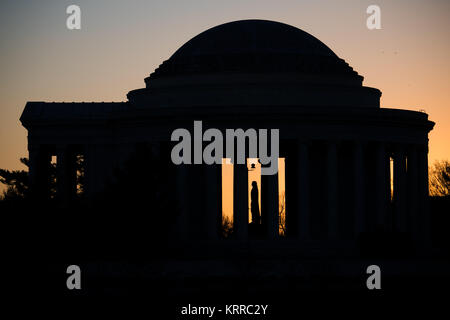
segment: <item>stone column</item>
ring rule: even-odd
[[[206,227],[207,224],[206,219],[206,183],[204,166],[199,164],[191,164],[189,167],[189,175],[188,182],[189,180],[188,192],[189,212],[188,223],[189,239],[195,241],[203,241],[207,238]]]
[[[28,155],[29,163],[29,174],[28,172],[30,190],[33,194],[35,192],[37,187],[38,187],[38,178],[39,156],[39,146],[35,145],[28,145],[29,157]]]
[[[31,196],[36,200],[42,201],[50,198],[50,179],[49,172],[51,160],[51,156],[48,150],[45,146],[37,145],[30,145],[29,148],[29,170],[30,188]]]
[[[428,201],[429,193],[428,166],[428,146],[427,144],[419,149],[418,157],[419,173],[418,171],[419,178],[418,182],[419,186],[419,192],[418,197],[420,205],[419,206],[420,213],[418,217],[420,225],[419,230],[420,234],[419,235],[421,242],[421,246],[428,246],[430,240],[430,228],[429,205]]]
[[[128,161],[136,151],[136,145],[132,143],[120,143],[118,147],[120,165],[122,165]],[[157,153],[158,153],[160,147],[158,142],[156,142],[152,144],[152,150]]]
[[[407,232],[406,202],[406,160],[404,148],[400,145],[396,150],[394,156],[394,191],[395,213],[395,227],[397,231],[402,232]]]
[[[68,205],[69,202],[75,198],[77,190],[76,177],[76,155],[71,151],[69,146],[65,145],[56,145],[56,152],[57,160],[56,164],[57,170],[57,194],[58,200],[61,205]]]
[[[84,146],[85,154],[84,153],[85,179],[85,185],[86,189],[85,191],[88,196],[103,191],[108,181],[112,176],[114,162],[113,157],[113,147],[109,144],[89,144]]]
[[[113,158],[113,146],[108,143],[106,144],[100,144],[98,150],[101,159],[99,164],[101,172],[101,175],[99,183],[100,191],[103,191],[107,184],[111,182],[112,175],[114,163]]]
[[[248,240],[248,170],[246,164],[238,164],[234,163],[233,168],[233,231],[235,235],[236,239],[243,241]]]
[[[299,206],[298,189],[298,171],[299,167],[297,155],[297,148],[296,144],[286,144],[286,146],[282,146],[286,149],[284,153],[285,171],[285,236],[289,238],[297,238],[298,232],[298,217],[299,211],[298,204]],[[266,186],[268,182],[266,178],[262,176],[262,180],[260,181],[266,180]],[[269,206],[268,202],[265,206]]]
[[[384,230],[385,222],[384,220],[387,208],[386,187],[387,182],[386,171],[386,153],[385,146],[383,142],[379,142],[376,147],[376,163],[375,174],[376,178],[375,187],[375,191],[376,219],[375,219],[378,230]]]
[[[179,214],[177,224],[176,232],[179,239],[181,241],[187,240],[189,232],[189,221],[188,217],[189,207],[188,191],[189,193],[188,174],[188,169],[186,164],[181,164],[176,167],[176,189],[177,203],[177,207]]]
[[[328,236],[330,239],[334,239],[338,237],[338,204],[337,185],[338,181],[337,172],[337,146],[335,142],[329,141],[327,147],[327,164],[328,186],[328,192],[327,196],[328,200]]]
[[[214,164],[210,165],[205,165],[206,174],[205,175],[205,186],[206,188],[205,193],[206,208],[205,212],[206,216],[206,235],[209,240],[217,240],[219,237],[219,228],[221,224],[221,211],[222,207],[221,203],[222,193],[221,168],[221,164]]]
[[[410,223],[410,231],[417,237],[417,232],[420,222],[417,215],[418,211],[419,204],[418,197],[419,192],[418,187],[418,171],[419,169],[418,164],[417,149],[415,146],[411,146],[408,151],[407,169],[408,195],[408,219]]]
[[[297,156],[298,162],[297,164],[299,167],[297,171],[297,180],[298,186],[297,191],[298,207],[298,217],[297,221],[298,225],[297,227],[299,239],[306,240],[310,240],[310,222],[309,218],[310,214],[309,209],[309,162],[308,147],[305,142],[299,142],[297,148]]]
[[[85,175],[84,179],[85,183],[85,191],[86,195],[91,196],[98,192],[98,187],[97,164],[98,161],[96,151],[96,145],[89,144],[84,146],[85,154]]]
[[[353,153],[354,163],[354,209],[355,237],[362,233],[366,231],[366,220],[365,199],[365,195],[366,191],[365,186],[365,172],[363,151],[363,147],[362,142],[356,141],[354,147]]]
[[[386,213],[384,218],[385,224],[385,229],[390,232],[392,232],[394,228],[393,205],[393,195],[392,191],[393,177],[393,170],[391,173],[391,165],[393,162],[391,163],[391,159],[393,161],[393,155],[392,150],[390,145],[385,145],[387,153],[385,158],[385,162],[386,174],[387,180],[385,186],[385,196],[387,200],[387,206]]]
[[[261,200],[262,219],[264,226],[266,230],[266,234],[268,239],[274,239],[278,237],[279,231],[279,198],[278,177],[278,173],[271,175],[261,175]]]

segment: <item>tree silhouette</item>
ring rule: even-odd
[[[85,170],[84,159],[84,155],[79,154],[76,157],[75,167],[76,171],[76,180],[77,188],[76,190],[77,196],[82,196],[84,193],[85,187],[85,178],[84,180],[85,174],[84,176]]]
[[[222,223],[221,234],[223,238],[228,238],[232,235],[233,231],[233,223],[232,219],[225,215],[223,211],[222,214]]]
[[[430,176],[429,180],[430,186],[430,196],[439,196],[441,197],[450,195],[450,163],[447,159],[442,161],[436,161],[430,171]]]
[[[285,236],[286,234],[286,219],[285,193],[284,191],[280,194],[279,199],[279,235],[281,236]]]
[[[6,185],[6,190],[3,191],[2,200],[16,200],[25,198],[27,196],[29,188],[28,175],[28,170],[12,170],[0,169],[0,183]],[[20,158],[21,163],[28,167],[28,158]]]
[[[6,185],[6,190],[4,190],[0,200],[19,200],[27,198],[29,191],[29,174],[28,170],[14,170],[0,169],[0,183]],[[77,155],[75,165],[77,189],[77,195],[80,196],[84,193],[84,157],[81,155]],[[57,190],[57,163],[49,163],[49,188],[51,198],[55,198]],[[20,158],[20,162],[29,168],[29,162],[28,158]]]

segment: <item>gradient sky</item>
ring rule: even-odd
[[[450,113],[448,109],[450,104],[450,1],[439,0],[419,1],[410,0],[382,1],[317,1],[207,0],[149,1],[139,0],[115,1],[111,0],[81,1],[42,0],[38,1],[11,0],[1,2],[0,19],[1,58],[0,63],[0,168],[16,169],[23,168],[18,158],[26,156],[26,131],[18,120],[27,101],[125,101],[128,90],[145,86],[143,79],[185,42],[206,29],[225,22],[250,18],[274,20],[293,25],[310,33],[325,43],[339,56],[347,61],[357,72],[365,77],[364,85],[378,88],[382,91],[381,106],[386,107],[426,111],[437,124],[430,135],[430,163],[442,159],[450,159]],[[66,29],[66,7],[71,4],[80,5],[82,14],[82,29],[73,31]],[[372,3],[381,7],[381,30],[367,30],[366,25],[366,9]]]

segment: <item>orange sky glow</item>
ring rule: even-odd
[[[218,24],[241,19],[268,19],[290,24],[312,34],[326,44],[340,57],[344,59],[360,74],[365,77],[364,84],[382,90],[381,107],[417,110],[425,110],[436,125],[430,136],[429,162],[450,159],[450,114],[449,110],[450,102],[450,1],[437,0],[425,1],[363,1],[268,1],[262,0],[234,1],[189,1],[141,0],[119,1],[77,1],[82,13],[82,30],[67,30],[66,25],[66,7],[72,3],[65,1],[48,0],[38,1],[11,0],[2,2],[0,13],[0,36],[2,47],[0,66],[0,168],[23,169],[18,158],[27,156],[26,131],[18,120],[27,101],[125,101],[127,91],[144,86],[143,79],[187,41],[199,33]],[[366,7],[375,3],[381,7],[381,30],[369,30],[366,26]]]

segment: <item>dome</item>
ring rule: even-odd
[[[176,59],[212,55],[255,54],[275,54],[279,55],[290,54],[309,56],[318,55],[332,57],[336,57],[333,51],[315,37],[295,27],[282,23],[264,20],[243,20],[223,24],[212,28],[205,31],[196,36],[186,43],[175,52],[170,59]]]
[[[181,47],[166,61],[162,64],[147,78],[146,83],[158,77],[192,74],[205,74],[231,72],[293,72],[307,74],[337,74],[351,76],[359,78],[356,72],[343,60],[338,57],[334,52],[318,39],[308,33],[297,28],[283,23],[264,20],[241,20],[220,25],[204,31],[187,42]]]
[[[297,106],[301,105],[316,106],[332,106],[379,107],[380,90],[361,86],[363,78],[348,64],[317,38],[295,27],[282,23],[263,20],[242,20],[226,23],[209,29],[199,34],[184,44],[145,79],[146,87],[130,91],[127,96],[132,105],[143,108],[172,107],[223,107],[240,105],[245,106]]]

